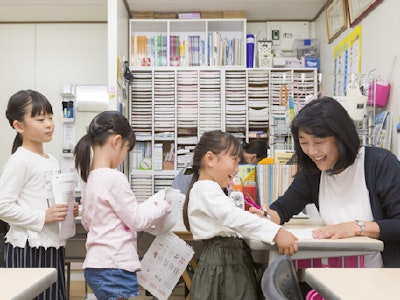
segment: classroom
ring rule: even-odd
[[[0,0],[0,83],[1,139],[4,143],[0,153],[0,176],[8,162],[16,133],[5,116],[10,97],[20,90],[34,90],[44,95],[52,105],[54,129],[51,142],[44,144],[44,151],[57,158],[62,173],[75,172],[74,148],[82,136],[87,133],[92,120],[103,111],[119,111],[127,118],[136,136],[135,145],[117,169],[126,176],[137,201],[141,203],[163,190],[171,187],[178,173],[192,167],[194,149],[203,134],[215,130],[231,133],[243,146],[262,138],[268,145],[267,163],[251,167],[247,164],[239,167],[241,179],[252,181],[241,195],[258,205],[272,205],[281,223],[290,219],[283,227],[302,236],[297,244],[298,251],[292,258],[297,272],[296,276],[328,299],[367,299],[364,294],[346,294],[330,276],[319,270],[332,257],[362,257],[386,250],[393,251],[395,242],[386,236],[392,232],[379,222],[396,217],[386,215],[393,206],[378,208],[372,204],[382,196],[377,190],[371,197],[371,207],[353,219],[354,228],[360,228],[359,236],[344,238],[322,244],[303,236],[304,230],[323,226],[313,222],[314,209],[297,215],[298,206],[285,213],[279,210],[287,203],[273,204],[291,185],[299,166],[286,163],[295,157],[295,145],[304,150],[302,125],[293,133],[291,123],[303,107],[319,97],[330,97],[342,104],[354,122],[361,146],[383,149],[400,159],[400,88],[396,83],[400,78],[400,38],[394,29],[400,26],[398,15],[400,3],[394,0],[352,0],[246,1],[234,0],[189,2],[182,0],[168,1],[154,0],[48,0],[44,1]],[[66,240],[66,299],[96,299],[84,278],[82,264],[85,258],[86,231],[80,223],[80,215],[76,221],[75,234]],[[276,246],[243,235],[255,262],[262,266],[262,272],[282,255]],[[190,299],[194,260],[190,261],[168,299]],[[400,257],[387,258],[384,254],[382,266],[391,261],[375,276],[394,279],[398,273],[379,273],[389,268],[394,272],[400,265]],[[148,250],[154,238],[149,232],[139,236],[137,250],[141,257]],[[197,245],[182,223],[172,231],[196,250]],[[331,277],[373,276],[359,273],[360,260],[347,274],[341,266],[327,269],[342,269]],[[77,173],[73,189],[75,199],[80,202],[82,183]],[[153,295],[141,289],[142,296],[128,299],[163,299],[154,291]],[[365,166],[365,184],[361,187],[367,194],[373,184]],[[58,275],[50,270],[44,275],[51,285]],[[320,254],[320,262],[307,265],[315,256],[315,251]],[[38,294],[49,286],[42,286],[31,292]],[[309,143],[316,137],[305,130]],[[382,281],[381,291],[390,286]],[[331,209],[332,204],[318,209]],[[376,295],[371,291],[370,300]]]

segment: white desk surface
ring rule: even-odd
[[[353,300],[357,299],[364,300],[375,300],[380,299],[389,300],[400,299],[399,284],[400,272],[400,268],[309,268],[305,270],[304,280],[322,296],[326,299],[330,299]]]
[[[54,268],[0,268],[0,296],[2,300],[7,300],[11,299],[16,300],[22,300],[31,299],[37,296],[52,285],[57,279],[57,270]]]
[[[336,239],[299,239],[297,242],[299,251],[291,257],[294,259],[304,259],[322,257],[328,257],[347,256],[371,254],[376,251],[382,251],[384,246],[382,241],[366,237],[350,237],[352,238]],[[246,240],[249,246],[253,250],[268,250],[268,261],[271,262],[279,256],[278,250],[276,245],[272,245],[256,240]],[[310,219],[295,219],[284,225],[285,228],[292,229],[316,228],[321,227],[321,223],[316,223]]]

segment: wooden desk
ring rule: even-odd
[[[382,241],[366,237],[351,237],[353,238],[335,239],[299,239],[297,243],[299,250],[296,254],[291,257],[294,259],[304,259],[324,257],[353,256],[370,254],[377,251],[382,251],[384,246]],[[266,263],[265,255],[267,256],[268,264],[277,258],[279,255],[277,246],[268,244],[255,240],[246,240],[250,248],[254,251],[262,253],[263,257],[258,254],[254,257],[255,262]],[[290,229],[317,228],[321,226],[321,224],[315,224],[312,220],[303,219],[299,220],[293,220],[283,227]]]
[[[0,268],[0,289],[1,299],[6,300],[10,299],[19,300],[31,299],[37,296],[52,285],[57,279],[57,270],[54,268]]]
[[[355,299],[370,300],[382,299],[389,300],[399,299],[400,297],[398,285],[400,276],[400,268],[307,268],[305,272],[304,278],[307,283],[326,299],[332,299],[353,300]]]

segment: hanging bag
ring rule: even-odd
[[[355,121],[361,121],[363,120],[366,113],[368,97],[363,95],[362,94],[359,86],[356,82],[352,81],[348,86],[347,90],[347,94],[345,97],[343,105],[349,114],[351,118]]]

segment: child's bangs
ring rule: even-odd
[[[231,155],[231,156],[235,156],[242,157],[243,153],[243,149],[240,143],[237,139],[233,137],[233,138],[227,140],[227,146],[226,144],[227,153]]]
[[[31,115],[32,117],[43,114],[53,114],[52,106],[49,101],[45,98],[35,94],[34,92],[31,96],[32,100],[31,102],[32,106],[32,110]]]

